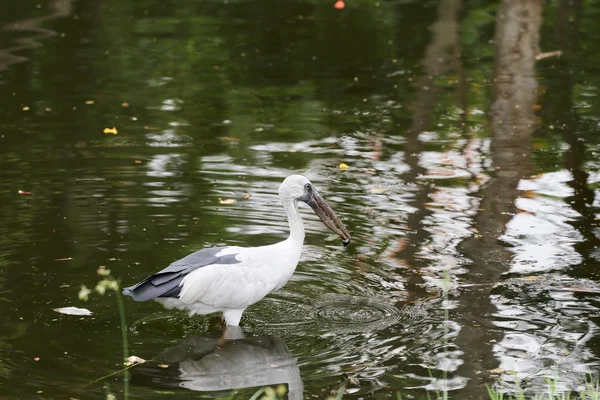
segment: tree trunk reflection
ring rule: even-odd
[[[495,171],[494,177],[480,192],[481,199],[480,208],[475,219],[476,236],[464,241],[459,248],[473,263],[468,273],[463,276],[465,283],[474,284],[463,291],[459,298],[462,327],[457,342],[464,354],[464,363],[459,370],[460,375],[470,378],[472,399],[486,397],[484,384],[490,380],[489,371],[497,366],[498,362],[493,353],[493,343],[502,338],[490,317],[497,311],[490,298],[492,284],[499,280],[500,276],[509,269],[512,253],[498,241],[515,210],[515,200],[518,195],[517,187],[521,179],[529,176],[532,170],[531,161],[531,135],[536,125],[536,117],[533,112],[537,94],[537,83],[535,77],[535,57],[538,53],[538,46],[542,4],[542,0],[504,0],[498,10],[496,23],[494,53],[494,71],[490,112],[490,124],[492,132],[491,154]]]

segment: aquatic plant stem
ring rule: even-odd
[[[451,278],[447,270],[444,270],[443,277],[443,291],[444,313],[443,333],[444,341],[444,357],[448,357],[448,335],[449,313],[449,293],[451,282],[452,284]],[[442,372],[443,374],[444,386],[443,399],[448,400],[448,390],[446,386],[447,382],[447,369],[445,365]]]
[[[120,318],[120,323],[122,339],[123,360],[126,360],[129,356],[127,329],[125,315],[124,305],[120,290],[115,290],[119,310]],[[127,400],[129,397],[129,370],[128,368],[123,371],[123,387],[124,399]]]

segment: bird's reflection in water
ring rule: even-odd
[[[190,390],[208,392],[283,384],[288,385],[288,396],[290,400],[303,398],[303,385],[299,369],[286,344],[282,339],[270,336],[245,336],[239,327],[228,327],[225,340],[198,336],[187,339],[178,345],[165,350],[154,359],[170,366],[168,367],[147,364],[137,367],[133,374],[133,380],[139,382],[149,378],[153,386],[179,386]]]

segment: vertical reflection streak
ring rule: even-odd
[[[437,14],[437,19],[431,26],[432,36],[431,43],[427,46],[423,60],[424,68],[423,75],[414,83],[418,91],[414,101],[411,105],[412,123],[405,135],[405,160],[411,169],[402,177],[405,182],[413,182],[418,181],[418,176],[426,174],[426,170],[418,163],[423,151],[423,144],[418,135],[425,130],[430,129],[432,112],[442,89],[435,86],[435,79],[457,68],[459,51],[459,25],[458,21],[462,0],[448,0],[439,3]],[[423,229],[423,220],[432,213],[426,206],[435,187],[427,182],[422,182],[415,194],[414,200],[408,204],[418,210],[409,217],[406,223],[407,227],[413,234],[408,237],[406,245],[400,247],[402,251],[402,257],[409,260],[409,265],[418,266],[417,254],[425,241],[429,238],[430,234],[427,230]],[[419,273],[414,269],[408,271],[407,287],[410,293],[414,294],[424,292],[418,286],[424,282]]]
[[[531,135],[536,126],[536,119],[533,110],[537,94],[537,82],[535,78],[535,57],[538,53],[539,32],[541,23],[542,0],[533,0],[525,2],[518,0],[503,0],[497,14],[494,45],[494,72],[490,113],[492,136],[491,154],[496,176],[480,191],[481,203],[474,222],[477,234],[463,242],[458,248],[472,261],[470,270],[463,276],[463,288],[458,298],[458,319],[463,328],[455,341],[463,353],[463,363],[458,372],[469,379],[470,392],[475,399],[487,396],[484,384],[490,380],[489,371],[499,364],[494,354],[493,343],[501,339],[501,333],[490,318],[497,310],[490,298],[493,283],[500,280],[502,273],[508,271],[512,253],[497,241],[515,210],[515,200],[518,195],[517,187],[521,179],[531,174]]]

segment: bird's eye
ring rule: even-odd
[[[307,183],[304,185],[305,189],[309,189],[310,187],[310,183]]]

